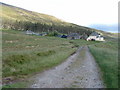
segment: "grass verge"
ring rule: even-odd
[[[116,41],[112,42],[109,42],[97,44],[89,46],[91,52],[96,60],[96,61],[100,67],[103,74],[104,83],[106,84],[107,88],[118,88],[118,42]]]

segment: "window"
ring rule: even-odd
[[[96,38],[99,38],[99,36],[96,36]]]

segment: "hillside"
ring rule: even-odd
[[[0,13],[0,17],[3,19],[2,22],[3,23],[2,26],[3,28],[8,29],[26,30],[30,29],[31,30],[38,31],[42,32],[40,31],[47,31],[52,30],[50,31],[56,30],[62,33],[68,33],[73,32],[82,33],[87,32],[85,33],[90,34],[92,30],[91,28],[87,28],[87,27],[80,26],[70,23],[64,21],[57,18],[53,16],[48,15],[35,12],[26,10],[21,8],[17,7],[2,3],[0,3],[2,7],[2,13]]]
[[[63,25],[64,24],[68,24],[64,22],[63,21],[52,16],[38,13],[32,11],[28,11],[24,9],[9,5],[8,4],[0,3],[2,6],[2,12],[0,16],[2,16],[3,19],[12,20],[25,21],[29,21],[33,23],[38,22],[44,23],[47,24],[45,23],[50,24],[59,24]]]
[[[76,32],[80,34],[86,33],[87,35],[92,34],[90,33],[94,31],[102,33],[104,36],[109,37],[117,37],[117,34],[114,34],[106,32],[99,30],[95,30],[97,29],[82,26],[71,23],[66,22],[57,18],[53,16],[39,13],[31,11],[26,10],[21,8],[10,5],[0,2],[1,7],[2,11],[2,13],[0,13],[0,18],[2,18],[2,28],[6,29],[21,30],[30,30],[36,32],[42,32],[57,31],[61,33],[63,33],[67,34],[72,32]]]

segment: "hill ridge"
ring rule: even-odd
[[[67,22],[57,18],[57,17],[54,16],[41,13],[39,13],[32,11],[27,10],[20,7],[15,7],[17,6],[10,5],[0,2],[0,3],[2,6],[2,13],[0,13],[0,17],[2,18],[2,28],[6,29],[23,30],[29,30],[37,32],[42,32],[53,31],[57,31],[61,33],[65,33],[67,34],[72,32],[82,34],[87,33],[85,34],[90,35],[93,31],[94,33],[94,31],[103,33],[112,34],[107,32],[97,30],[97,29],[87,27],[78,25],[76,24]]]

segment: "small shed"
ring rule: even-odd
[[[67,38],[68,39],[80,39],[82,37],[77,33],[72,33],[68,35]]]

